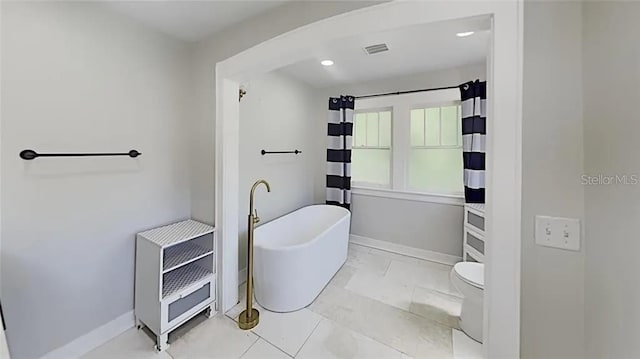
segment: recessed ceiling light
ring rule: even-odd
[[[321,65],[326,66],[331,66],[335,63],[331,60],[323,60],[319,63],[321,63]]]
[[[456,36],[461,37],[466,37],[474,34],[473,30],[468,32],[461,32],[456,34]]]

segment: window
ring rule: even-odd
[[[461,109],[458,89],[447,90],[363,99],[356,101],[356,112],[354,118],[352,162],[351,166],[352,182],[354,187],[386,188],[386,191],[424,194],[461,196],[464,191],[461,122]]]
[[[461,120],[461,110],[459,104],[449,106],[412,109],[410,113],[410,137],[411,145],[408,168],[408,185],[409,189],[427,192],[446,193],[459,193],[463,191],[463,166]]]
[[[375,111],[371,110],[364,112],[356,112],[354,122],[351,175],[354,183],[372,186],[387,187],[390,185],[391,162],[391,120],[392,114],[390,109]]]

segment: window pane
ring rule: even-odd
[[[354,130],[354,135],[353,139],[355,147],[362,146],[366,146],[366,114],[360,113],[361,114],[356,114],[354,122],[355,129]]]
[[[415,109],[411,111],[410,118],[411,146],[424,146],[424,109]]]
[[[425,146],[436,146],[440,145],[440,108],[430,108],[425,110],[426,116],[426,125]]]
[[[441,112],[442,115],[441,120],[441,144],[444,146],[458,146],[458,124],[459,122],[457,112],[457,106],[450,106],[448,107],[442,107]]]
[[[391,111],[383,111],[385,112],[380,112],[379,116],[379,129],[380,141],[379,145],[382,147],[391,147]]]
[[[373,113],[367,113],[367,138],[366,142],[367,146],[379,146],[379,130],[378,117],[379,117],[377,112]]]
[[[368,149],[352,149],[352,161],[351,168],[352,180],[355,182],[363,182],[382,185],[390,185],[390,163],[391,151],[387,149]]]
[[[409,185],[411,189],[428,192],[463,193],[462,149],[458,148],[456,149],[412,149],[409,161]]]

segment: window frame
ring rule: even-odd
[[[394,116],[393,107],[389,106],[382,106],[382,107],[359,109],[354,109],[352,143],[352,158],[353,156],[353,150],[360,149],[370,149],[389,150],[390,156],[390,164],[389,162],[390,169],[389,173],[388,184],[381,184],[372,182],[360,181],[353,181],[353,160],[351,164],[352,187],[382,189],[392,189],[393,185],[392,181],[393,175],[393,148]],[[355,146],[356,120],[356,115],[364,113],[379,113],[382,112],[391,112],[391,124],[390,143],[388,147],[380,146],[369,146],[357,147]],[[380,127],[380,122],[378,117],[378,132]],[[381,136],[378,134],[378,144]]]
[[[393,146],[393,111],[392,107],[380,107],[382,108],[362,109],[358,110],[354,110],[354,129],[352,137],[353,137],[352,148],[365,149],[369,148],[370,149],[387,149],[392,150]],[[358,114],[369,113],[380,113],[383,112],[391,112],[391,133],[390,144],[388,147],[382,146],[369,146],[355,147],[355,131],[356,117]],[[378,132],[380,127],[380,121],[378,118]],[[380,141],[380,135],[378,135],[378,144]]]
[[[411,122],[410,114],[412,110],[421,109],[430,109],[456,106],[458,109],[458,113],[459,120],[458,124],[460,132],[462,131],[461,116],[461,100],[454,100],[450,101],[445,101],[434,103],[423,103],[417,104],[411,107],[408,114],[408,121]],[[408,164],[406,168],[407,174],[407,179],[404,191],[407,191],[411,193],[418,193],[458,197],[464,197],[464,189],[457,192],[430,192],[414,187],[409,184],[409,175],[410,167]],[[463,146],[463,140],[459,139],[459,145],[431,145],[415,146],[411,144],[411,133],[409,133],[409,151],[416,149],[458,149],[462,150]],[[442,143],[442,112],[440,112],[439,124],[440,128],[440,143]],[[425,128],[426,126],[426,117],[425,119]]]
[[[361,99],[356,100],[354,113],[360,113],[375,112],[381,109],[391,109],[391,164],[389,186],[382,186],[374,184],[361,182],[352,182],[353,194],[371,195],[374,191],[378,191],[380,196],[395,197],[389,194],[394,192],[404,199],[412,198],[417,201],[440,202],[444,199],[448,202],[463,204],[464,192],[433,192],[410,188],[408,184],[410,152],[412,148],[410,128],[411,124],[410,115],[412,109],[421,109],[461,105],[459,89],[447,89],[434,91]],[[460,146],[450,146],[457,149],[462,147],[462,142]],[[447,147],[428,147],[438,149]],[[355,116],[354,118],[354,132],[355,130]]]
[[[455,100],[451,101],[445,101],[437,103],[427,104],[417,104],[411,107],[409,112],[409,116],[412,110],[418,110],[422,109],[424,110],[432,108],[439,108],[457,106],[460,111],[458,114],[462,115],[461,114],[461,100]],[[420,146],[414,146],[410,144],[411,149],[412,148],[437,149],[453,149],[462,148],[462,142],[458,145],[449,145],[427,146],[428,145]],[[440,114],[440,139],[442,136],[442,114]],[[461,123],[459,123],[460,129],[461,131]],[[409,117],[409,122],[412,119]],[[409,137],[409,143],[411,140]]]

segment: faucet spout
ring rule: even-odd
[[[267,192],[271,192],[269,183],[265,180],[264,179],[260,179],[254,183],[250,191],[250,202],[249,215],[252,215],[254,212],[254,193],[256,189],[260,184],[264,184],[266,186]]]

